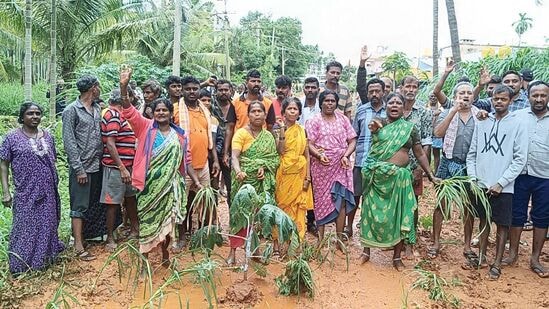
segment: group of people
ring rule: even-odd
[[[456,84],[449,99],[441,90],[453,66],[450,62],[427,105],[417,99],[420,82],[415,76],[405,76],[398,85],[388,77],[367,79],[368,49],[364,47],[361,54],[356,87],[360,100],[354,103],[350,90],[338,81],[343,68],[336,60],[327,64],[325,82],[311,76],[304,80],[302,99],[292,95],[292,79],[280,75],[275,81],[275,97],[269,98],[263,93],[261,74],[256,70],[248,71],[243,92],[237,94],[233,83],[211,77],[202,83],[194,77],[169,76],[164,84],[166,97],[159,82],[151,80],[141,85],[142,94],[130,86],[132,68],[123,67],[120,73],[120,87],[111,91],[107,107],[102,109],[98,103],[101,92],[100,82],[94,76],[83,76],[76,83],[80,96],[62,112],[63,141],[69,167],[70,213],[76,256],[85,262],[97,258],[87,249],[86,240],[106,234],[105,248],[111,251],[116,249],[121,236],[113,233],[122,220],[119,215],[121,206],[129,227],[126,237],[138,239],[140,251],[146,256],[156,247],[162,253],[162,263],[169,264],[169,251],[185,250],[187,234],[192,233],[192,204],[197,192],[204,187],[225,188],[228,207],[242,185],[249,184],[259,193],[266,192],[273,196],[278,206],[295,222],[300,238],[308,231],[323,239],[326,225],[334,222],[337,235],[343,240],[352,236],[356,211],[360,209],[361,264],[369,261],[372,248],[393,248],[393,266],[400,271],[404,266],[400,255],[417,241],[418,199],[422,194],[424,177],[435,183],[456,176],[470,175],[485,190],[492,209],[486,214],[473,198],[470,212],[464,218],[464,268],[488,267],[491,279],[500,277],[502,266],[516,264],[521,230],[529,217],[533,221],[534,237],[530,262],[532,270],[542,278],[549,275],[539,260],[549,225],[549,166],[545,159],[549,153],[549,85],[543,81],[532,81],[523,89],[524,76],[514,71],[505,72],[499,80],[483,70],[477,88],[465,80]],[[48,266],[64,248],[57,235],[60,213],[55,145],[51,135],[39,127],[42,110],[37,103],[24,103],[18,116],[22,127],[9,133],[0,146],[0,171],[4,205],[13,204],[7,179],[10,164],[15,185],[13,230],[10,235],[10,271],[15,274]],[[441,251],[440,238],[445,204],[433,213],[433,243],[426,254],[435,259]],[[236,249],[243,246],[248,228],[240,227],[237,234],[229,239],[230,251],[227,263],[236,263]],[[489,266],[486,255],[491,220],[497,225],[495,259]],[[478,255],[471,248],[474,217],[480,217],[480,242]],[[431,150],[435,143],[441,144],[442,154],[433,171],[430,164]],[[479,92],[485,85],[489,99],[478,99]],[[502,257],[508,237],[511,249],[508,258]],[[275,242],[275,255],[281,249]]]

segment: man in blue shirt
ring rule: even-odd
[[[373,78],[368,81],[366,85],[368,103],[361,104],[357,110],[353,123],[353,127],[357,134],[357,143],[355,155],[355,163],[353,171],[353,184],[355,203],[359,206],[360,198],[363,192],[362,183],[362,177],[361,170],[364,162],[368,154],[371,142],[371,134],[368,125],[373,118],[382,118],[386,117],[386,112],[383,100],[385,85],[383,81],[377,78]],[[346,232],[351,237],[353,233],[353,223],[357,208],[348,214]]]

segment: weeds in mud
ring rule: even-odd
[[[420,268],[416,268],[411,272],[418,277],[412,285],[411,289],[421,289],[429,292],[429,299],[438,302],[451,305],[455,307],[459,307],[460,301],[457,297],[451,294],[446,292],[446,288],[450,286],[446,280],[434,272],[428,271]],[[453,278],[452,283],[455,282]]]
[[[81,305],[77,298],[70,293],[65,289],[66,283],[64,280],[65,266],[63,263],[59,287],[56,290],[54,294],[52,299],[47,303],[45,308],[48,309],[66,308],[69,309],[71,308],[71,303],[75,305]]]
[[[325,234],[324,238],[317,245],[313,245],[306,243],[302,244],[302,254],[303,258],[307,261],[311,261],[315,260],[319,263],[319,267],[323,265],[327,260],[332,268],[334,266],[335,254],[337,250],[341,250],[345,254],[346,268],[346,272],[349,269],[350,261],[349,253],[344,242],[338,237],[334,231],[329,233]]]

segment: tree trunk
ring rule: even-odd
[[[455,12],[454,1],[452,0],[445,0],[446,2],[447,11],[449,27],[451,40],[452,53],[454,62],[457,63],[461,62],[460,46],[458,30],[457,19]]]
[[[24,97],[26,103],[32,101],[32,0],[26,0],[25,11],[25,47],[24,70]]]
[[[179,76],[180,72],[181,37],[182,19],[182,7],[181,0],[174,0],[174,35],[173,46],[172,75]]]
[[[51,18],[50,41],[51,39],[50,48],[50,64],[49,71],[50,93],[49,103],[50,111],[50,119],[53,124],[56,118],[56,96],[57,98],[56,87],[57,74],[56,67],[57,63],[56,58],[56,27],[57,17],[56,0],[51,0]]]
[[[432,49],[433,69],[433,77],[436,77],[439,73],[439,67],[438,62],[439,58],[438,43],[438,6],[438,0],[433,0],[433,45]]]

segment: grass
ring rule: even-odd
[[[457,308],[460,306],[461,302],[459,298],[458,298],[445,290],[449,287],[453,287],[461,285],[461,281],[456,277],[452,278],[450,285],[446,279],[434,272],[422,269],[421,267],[418,267],[412,271],[412,274],[416,275],[417,277],[410,289],[420,289],[428,292],[429,299],[439,303]],[[407,292],[406,294],[406,303],[407,301]]]

